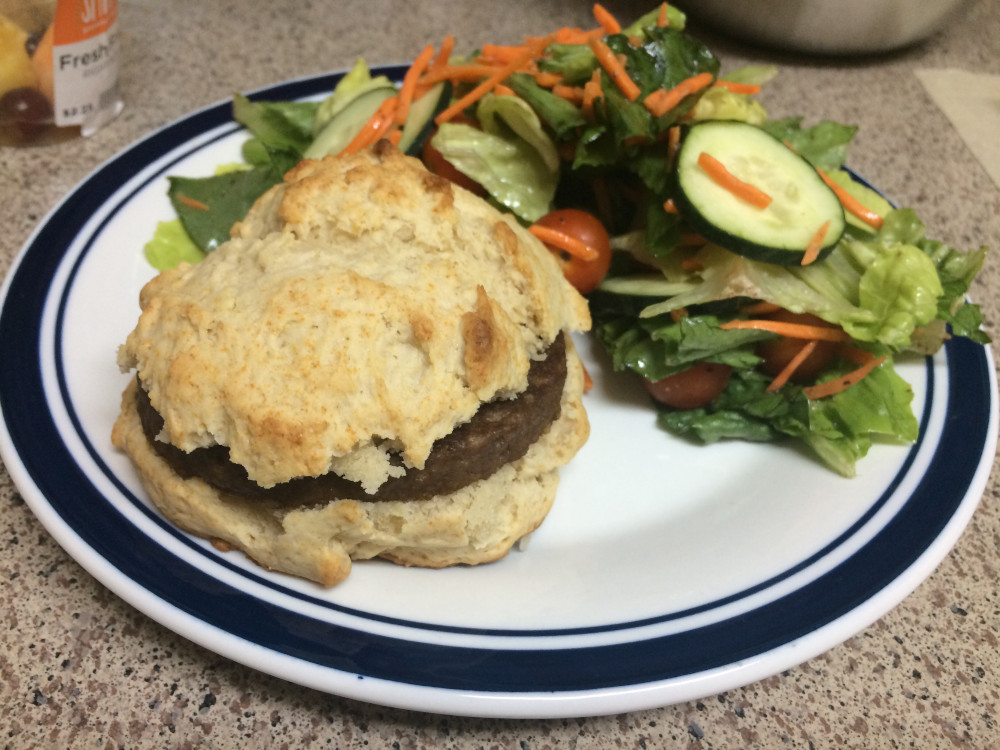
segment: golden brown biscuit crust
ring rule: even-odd
[[[477,198],[428,173],[421,164],[387,145],[354,156],[303,162],[258,201],[245,220],[233,228],[232,237],[198,265],[164,272],[141,290],[141,318],[118,355],[122,369],[136,369],[165,425],[163,438],[183,450],[215,444],[229,445],[231,457],[261,486],[334,471],[376,488],[392,473],[386,450],[399,450],[407,467],[421,468],[434,442],[473,415],[481,401],[513,396],[525,387],[528,365],[562,330],[577,331],[590,327],[586,303],[563,279],[551,254],[520,225]]]

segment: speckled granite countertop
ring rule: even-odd
[[[842,645],[782,674],[696,702],[622,715],[573,720],[493,720],[444,717],[372,706],[304,689],[231,662],[182,638],[133,609],[97,582],[58,546],[31,513],[4,470],[0,468],[0,609],[5,626],[0,662],[0,743],[9,748],[126,747],[550,748],[761,747],[1000,747],[1000,504],[996,472],[970,525],[936,572],[898,607]],[[340,4],[276,0],[266,3],[123,0],[121,14],[125,60],[122,82],[127,107],[117,121],[87,140],[34,150],[0,149],[0,275],[46,212],[97,165],[140,136],[191,111],[242,91],[306,74],[347,67],[360,54],[372,63],[404,62],[451,31],[463,47],[521,38],[559,25],[590,25],[589,4],[564,0],[540,3],[493,2],[409,3],[387,0]],[[915,207],[936,236],[957,246],[1000,245],[1000,191],[914,76],[920,68],[953,68],[1000,75],[1000,1],[978,0],[957,23],[931,41],[897,53],[850,60],[818,59],[758,50],[693,27],[731,67],[750,62],[778,62],[783,70],[762,98],[772,115],[787,113],[860,125],[850,162],[897,201]],[[993,256],[973,290],[994,336],[1000,333],[1000,267]],[[623,19],[639,15],[644,3],[608,3]]]

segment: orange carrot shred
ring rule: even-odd
[[[621,25],[613,15],[599,3],[595,3],[593,7],[593,14],[595,19],[605,32],[609,34],[616,34],[621,32]]]
[[[761,209],[766,209],[773,199],[768,194],[755,186],[740,179],[734,175],[717,159],[706,152],[700,152],[698,159],[698,165],[707,172],[710,178],[719,185],[743,200]]]
[[[398,96],[391,96],[385,100],[353,139],[338,155],[353,154],[374,143],[385,134],[394,122],[395,109],[398,105]]]
[[[713,79],[710,73],[704,72],[683,80],[671,89],[667,90],[662,89],[652,94],[644,100],[644,106],[655,116],[662,116],[678,105],[685,97],[698,92],[711,84]]]
[[[731,330],[735,329],[768,331],[788,338],[842,342],[850,341],[850,336],[841,329],[812,325],[779,321],[754,319],[745,320],[735,319],[719,325],[722,330]]]
[[[778,311],[782,309],[781,306],[775,303],[765,301],[761,301],[742,308],[743,313],[749,316],[764,315],[770,314]]]
[[[584,96],[584,89],[580,87],[567,86],[562,84],[558,84],[552,87],[552,93],[564,99],[577,104],[582,103]]]
[[[674,323],[680,322],[683,318],[688,317],[689,314],[686,308],[680,308],[669,311],[670,316]]]
[[[453,65],[449,64],[428,70],[420,80],[420,84],[429,86],[444,80],[467,82],[478,81],[495,73],[500,68],[496,66],[476,63],[476,64]]]
[[[546,37],[530,40],[524,51],[506,64],[499,68],[465,95],[453,103],[435,117],[435,123],[439,125],[450,120],[490,91],[496,84],[501,82],[528,63],[531,59],[541,54],[551,42],[553,34]]]
[[[538,85],[544,88],[552,88],[561,83],[563,76],[561,74],[550,72],[538,72],[534,74],[535,81]]]
[[[622,64],[607,46],[600,39],[590,39],[588,43],[595,54],[601,66],[629,101],[635,101],[639,96],[641,92],[638,86],[631,78]]]
[[[667,145],[667,155],[668,165],[672,165],[679,150],[681,137],[681,131],[680,126],[675,125],[668,128]]]
[[[399,128],[395,128],[386,136],[387,140],[395,146],[398,146],[402,136],[402,130]]]
[[[870,210],[838,184],[822,170],[817,167],[817,171],[826,184],[834,191],[844,208],[858,218],[873,227],[877,229],[881,227],[883,223],[882,217],[878,214]]]
[[[747,84],[719,79],[715,81],[713,85],[717,87],[724,87],[737,94],[746,94],[750,95],[760,93],[763,87],[755,84]]]
[[[584,392],[589,392],[594,386],[594,382],[592,377],[587,369],[584,364],[583,368],[583,379],[584,377],[583,388]]]
[[[432,45],[427,45],[418,56],[406,72],[398,94],[399,100],[395,116],[395,123],[401,125],[405,123],[419,78],[432,60],[435,51]]]
[[[594,260],[599,256],[598,252],[581,241],[558,230],[535,224],[529,227],[529,231],[545,244],[552,246],[582,260],[589,261]]]
[[[814,400],[834,395],[861,381],[873,370],[887,360],[886,356],[873,357],[853,371],[829,381],[802,389],[807,398]]]
[[[661,3],[657,17],[656,25],[661,28],[669,26],[668,5],[666,2]]]
[[[604,97],[600,82],[600,74],[598,70],[595,70],[590,80],[584,86],[584,96],[581,108],[582,113],[587,121],[592,121],[594,113],[594,104],[596,99]]]
[[[188,207],[197,210],[209,211],[209,206],[203,202],[185,195],[177,193],[176,197],[179,202]]]
[[[801,265],[805,266],[814,262],[818,257],[831,222],[827,219],[820,227],[811,238],[806,248],[801,261]]]
[[[559,28],[555,33],[555,42],[562,44],[586,44],[591,38],[604,36],[605,32],[604,29],[600,27],[587,31],[578,28],[568,27]]]
[[[815,340],[811,340],[806,342],[803,346],[770,383],[765,390],[772,393],[781,389],[795,373],[795,372],[815,349],[819,342]]]
[[[507,86],[503,84],[497,84],[493,89],[493,93],[500,95],[515,95],[514,90]]]
[[[448,65],[450,60],[450,55],[454,48],[456,40],[453,35],[449,34],[444,37],[441,47],[428,70],[435,71]]]
[[[666,213],[671,214],[675,214],[679,213],[678,209],[673,199],[667,199],[663,204],[663,208]]]
[[[526,45],[505,45],[483,44],[480,57],[481,60],[495,61],[504,64],[508,63],[526,50]]]

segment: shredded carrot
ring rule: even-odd
[[[558,84],[552,87],[552,93],[571,102],[579,104],[583,102],[584,96],[584,88],[580,87],[575,87]]]
[[[594,117],[594,104],[597,99],[603,97],[603,91],[600,84],[599,73],[596,69],[591,79],[584,85],[584,96],[581,108],[582,114],[588,121],[592,121]]]
[[[704,263],[694,258],[688,258],[681,261],[681,266],[682,270],[696,272],[704,270]],[[702,238],[698,237],[699,242],[703,242]]]
[[[456,41],[453,35],[449,34],[444,37],[441,47],[435,58],[429,67],[429,71],[436,71],[441,68],[448,66],[450,59],[451,52],[453,51]]]
[[[671,318],[675,323],[680,322],[680,320],[688,316],[688,312],[686,308],[678,308],[669,312]]]
[[[822,170],[817,167],[817,171],[826,184],[834,191],[844,208],[858,218],[873,227],[877,229],[881,227],[883,223],[882,217],[878,214],[870,210],[834,181]]]
[[[818,257],[831,222],[827,219],[820,227],[811,238],[803,254],[801,265],[805,266],[814,262]]]
[[[435,51],[432,45],[427,45],[418,56],[406,72],[398,94],[399,101],[396,109],[395,122],[400,125],[405,123],[418,81],[432,59]]]
[[[591,38],[604,36],[605,32],[603,28],[599,27],[591,30],[585,31],[579,28],[571,27],[562,27],[555,32],[555,42],[562,44],[587,44]]]
[[[593,7],[593,14],[595,19],[604,31],[609,34],[616,34],[621,32],[621,25],[613,15],[599,3],[595,3]]]
[[[656,25],[661,28],[669,26],[668,5],[665,1],[660,5]]]
[[[508,63],[526,50],[526,45],[504,45],[484,44],[481,50],[480,60],[495,61],[504,64]]]
[[[713,80],[711,73],[704,72],[683,80],[671,89],[667,90],[662,89],[652,94],[644,100],[644,106],[655,116],[662,116],[678,105],[684,98],[701,90],[710,85]]]
[[[841,329],[821,326],[770,320],[754,319],[745,320],[735,319],[722,324],[718,327],[724,330],[740,329],[745,330],[759,330],[768,331],[789,338],[809,340],[813,339],[826,341],[843,342],[851,340],[849,335]]]
[[[698,159],[698,165],[705,170],[713,181],[739,198],[761,209],[766,209],[773,199],[768,194],[755,186],[740,179],[734,175],[717,159],[706,152],[700,152]]]
[[[391,96],[385,100],[353,139],[338,155],[353,154],[374,143],[385,134],[393,124],[395,111],[398,104],[398,96]]]
[[[877,358],[874,354],[865,350],[850,344],[842,344],[837,348],[837,353],[842,357],[858,365],[863,365]]]
[[[435,117],[435,123],[439,125],[451,119],[489,92],[496,84],[501,82],[525,65],[533,58],[541,54],[554,38],[550,35],[546,37],[529,40],[524,51],[509,62],[498,69],[469,92],[449,106]]]
[[[197,210],[209,211],[209,206],[201,201],[179,193],[176,196],[177,201],[190,208]]]
[[[803,346],[770,383],[766,389],[769,392],[775,392],[785,385],[795,372],[816,348],[819,342],[815,340],[811,340],[806,342]]]
[[[666,213],[671,214],[675,214],[679,213],[678,209],[673,199],[667,199],[663,204],[663,208]]]
[[[583,368],[583,388],[584,392],[589,392],[594,386],[594,382],[590,374],[585,365],[584,364]]]
[[[474,64],[453,65],[449,64],[428,70],[420,80],[421,85],[432,85],[441,81],[448,80],[458,82],[468,82],[477,81],[493,74],[498,70],[499,66],[472,63]]]
[[[624,66],[605,43],[598,39],[590,39],[588,43],[598,60],[601,66],[608,74],[612,81],[616,84],[628,101],[635,101],[641,92],[638,86],[629,76]]]
[[[642,47],[643,42],[643,37],[636,35],[629,35],[628,38],[629,45],[634,48]]]
[[[562,74],[550,72],[538,72],[534,74],[535,81],[538,85],[544,88],[552,88],[560,84],[563,78]]]
[[[715,81],[713,85],[717,87],[725,87],[734,93],[751,95],[760,93],[762,89],[761,86],[754,84],[746,84],[719,79]]]
[[[680,126],[673,125],[667,130],[667,154],[668,166],[672,166],[679,150],[681,137],[681,131]]]
[[[573,256],[586,261],[594,260],[599,256],[598,252],[583,242],[560,231],[533,223],[528,229],[531,233],[544,243],[551,246],[564,251]]]
[[[743,313],[749,316],[764,315],[776,312],[782,309],[780,305],[771,302],[761,301],[742,308]]]
[[[493,89],[493,93],[500,95],[505,95],[509,96],[515,94],[514,90],[507,86],[503,84],[497,84]]]
[[[887,360],[887,356],[873,357],[854,370],[844,375],[829,381],[802,389],[808,399],[818,399],[837,394],[861,381],[873,370]]]
[[[398,146],[402,136],[402,129],[398,128],[395,128],[386,136],[387,140],[395,146]]]

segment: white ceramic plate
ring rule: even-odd
[[[244,134],[231,120],[226,102],[184,118],[143,140],[99,168],[58,206],[29,240],[6,281],[0,317],[0,447],[4,461],[30,507],[65,549],[106,586],[157,621],[221,655],[305,686],[380,704],[451,714],[517,717],[556,717],[616,713],[693,699],[755,681],[806,660],[851,636],[893,607],[930,573],[957,540],[985,487],[997,439],[996,380],[988,350],[958,339],[932,359],[905,362],[899,370],[914,386],[922,436],[914,446],[876,446],[852,480],[842,479],[790,447],[731,443],[696,448],[659,431],[647,399],[629,376],[614,374],[587,338],[578,342],[598,385],[586,398],[593,436],[563,475],[555,508],[526,548],[493,565],[436,571],[404,568],[377,561],[358,563],[346,582],[330,590],[254,567],[239,553],[224,553],[171,527],[151,508],[128,461],[110,446],[109,436],[126,380],[115,366],[116,349],[136,322],[138,289],[153,274],[140,251],[158,221],[173,217],[166,195],[166,175],[202,176],[238,157]],[[336,75],[292,81],[257,93],[263,99],[318,96],[334,86]],[[398,79],[400,68],[379,70]]]

